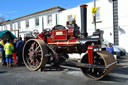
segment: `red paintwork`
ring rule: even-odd
[[[67,30],[53,30],[51,36],[49,37],[53,40],[51,41],[66,41],[67,39]]]
[[[45,40],[44,33],[45,32],[41,32],[36,38],[37,39],[42,39],[44,41]]]
[[[71,45],[80,44],[76,41],[78,41],[78,38],[74,38],[73,35],[73,28],[69,28],[68,30],[64,29],[66,30],[57,30],[49,31],[50,35],[51,33],[50,37],[47,37],[46,41],[45,38],[45,34],[43,31],[41,34],[40,33],[36,39],[41,39],[47,42],[47,44],[51,44],[62,45]]]
[[[87,50],[87,46],[88,46],[88,62],[89,64],[93,64],[93,49],[98,48],[99,48],[99,47],[91,45],[89,47],[88,45],[90,44],[85,45],[87,44],[82,45],[84,44],[80,44],[79,40],[78,40],[79,38],[73,36],[74,29],[75,28],[71,27],[67,29],[55,30],[47,31],[41,33],[41,35],[40,33],[36,39],[43,39],[41,40],[45,41],[45,43],[53,45],[58,45],[58,47],[56,51],[59,52],[74,53],[82,52],[86,52]],[[78,48],[77,45],[78,47],[77,43],[78,44],[83,48]]]
[[[93,48],[94,46],[93,45],[89,45],[88,48],[88,62],[89,64],[93,64]]]
[[[48,39],[47,37],[47,43],[50,44],[63,45],[72,45],[77,44],[77,42],[78,38],[73,38],[73,28],[69,29],[68,28],[68,33],[67,30],[53,30],[51,35]]]
[[[57,41],[53,42],[51,41],[50,43],[50,38],[48,44],[52,44],[61,45],[75,45],[80,43],[77,42],[78,38],[74,38],[76,39],[70,39],[66,41]]]

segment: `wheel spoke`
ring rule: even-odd
[[[43,66],[42,64],[46,65],[45,64],[47,63],[41,63],[44,62],[46,58],[42,58],[45,56],[42,55],[44,51],[46,52],[44,53],[48,52],[45,50],[46,49],[47,49],[45,44],[46,43],[44,43],[41,41],[37,39],[32,39],[27,42],[26,43],[24,48],[22,49],[24,50],[23,59],[27,68],[31,70],[37,70]],[[44,50],[41,48],[44,48],[45,47],[43,47],[40,46],[44,46],[46,47],[45,48]]]
[[[41,47],[39,46],[35,48],[35,52],[36,51]]]

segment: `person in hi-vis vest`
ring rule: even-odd
[[[14,50],[14,48],[11,42],[11,40],[7,40],[7,42],[4,46],[5,54],[7,65],[7,67],[11,67],[12,65],[13,57],[12,59],[12,54]]]

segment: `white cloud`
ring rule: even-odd
[[[17,11],[8,11],[10,12],[6,12],[9,13],[15,13]]]

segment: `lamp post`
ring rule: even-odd
[[[119,37],[118,26],[119,28],[118,23],[118,0],[112,0],[113,2],[113,29],[114,39],[114,43],[115,45],[119,45]]]
[[[94,26],[96,32],[96,13],[94,13]],[[96,8],[96,0],[94,0],[94,8]]]

